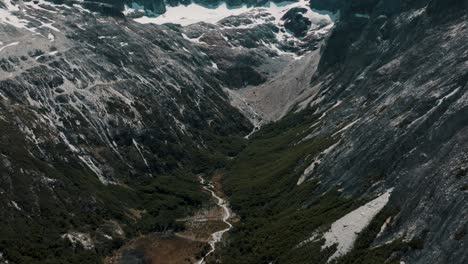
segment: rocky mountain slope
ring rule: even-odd
[[[216,2],[219,12],[208,19],[211,10],[199,5],[194,18],[178,17],[178,11],[196,7],[188,2],[170,1],[52,1],[0,0],[0,206],[0,263],[99,263],[128,240],[143,233],[176,231],[184,228],[175,220],[189,215],[210,198],[201,191],[196,174],[224,168],[223,189],[240,220],[226,236],[212,258],[227,263],[463,263],[467,260],[468,207],[466,201],[468,186],[466,147],[466,97],[468,61],[467,0],[420,0],[312,1],[301,1],[285,4],[244,1]],[[253,7],[228,8],[243,3]]]
[[[468,179],[466,175],[466,136],[467,42],[467,1],[368,1],[360,6],[357,1],[348,1],[340,8],[341,16],[323,48],[317,71],[313,75],[308,89],[317,91],[297,104],[295,110],[279,122],[265,127],[253,136],[247,148],[231,166],[231,176],[225,179],[225,186],[231,196],[233,207],[243,218],[222,254],[225,263],[322,263],[335,261],[341,263],[461,263],[467,260],[467,231],[468,209],[466,205]],[[380,196],[384,206],[366,203]]]
[[[251,130],[251,124],[231,106],[209,57],[177,31],[166,27],[139,24],[119,18],[101,17],[78,6],[53,5],[46,2],[5,1],[0,16],[0,50],[1,144],[0,180],[1,226],[1,253],[12,263],[42,263],[60,260],[61,263],[89,263],[98,261],[101,256],[138,231],[160,231],[177,228],[174,219],[185,215],[189,209],[200,204],[203,196],[198,190],[197,179],[190,174],[221,161],[227,155],[232,155],[238,150],[221,147],[224,141],[239,140]],[[55,254],[50,254],[50,247],[55,247]]]

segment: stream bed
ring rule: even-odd
[[[231,211],[227,202],[216,194],[214,185],[210,183],[206,183],[205,179],[199,175],[200,182],[205,190],[209,192],[216,201],[217,206],[223,209],[223,213],[222,220],[228,227],[219,231],[212,233],[209,242],[211,248],[197,264],[204,264],[206,258],[216,250],[216,243],[220,242],[222,238],[224,233],[225,233],[232,229],[232,224],[228,221],[231,217]]]

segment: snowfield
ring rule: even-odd
[[[145,16],[134,20],[138,22],[144,24],[150,23],[159,24],[172,23],[179,24],[183,26],[192,24],[200,22],[215,23],[224,18],[229,16],[242,14],[250,9],[250,8],[244,5],[237,8],[231,8],[227,7],[226,3],[223,3],[218,6],[208,7],[192,3],[192,4],[186,6],[182,5],[174,6],[176,7],[167,6],[167,10],[165,14],[160,15],[156,17],[149,17]]]
[[[326,241],[322,248],[323,249],[337,244],[337,250],[328,260],[328,262],[349,252],[353,247],[355,241],[360,232],[369,225],[372,220],[384,207],[388,202],[393,189],[394,188],[387,190],[387,191],[375,199],[351,212],[333,223],[329,231],[324,234],[324,237]]]
[[[309,18],[313,24],[328,24],[332,22],[330,15],[320,14],[311,10],[308,6],[308,1],[304,0],[301,0],[297,2],[286,1],[278,3],[274,3],[270,2],[260,7],[249,7],[245,5],[237,7],[228,7],[225,2],[217,6],[204,6],[193,3],[189,5],[180,5],[173,7],[167,5],[167,12],[156,17],[150,17],[144,16],[134,20],[143,24],[151,23],[158,24],[172,23],[179,24],[183,26],[203,22],[214,24],[226,17],[239,15],[251,11],[266,12],[272,15],[275,19],[276,23],[280,22],[282,16],[290,9],[296,7],[303,7],[308,9],[308,12],[304,15]],[[132,9],[127,8],[125,12],[126,14],[131,13]],[[265,23],[266,21],[259,19],[262,21],[255,21],[258,23]]]
[[[90,250],[94,249],[94,245],[92,239],[90,235],[86,233],[74,232],[70,232],[65,234],[64,234],[60,237],[63,239],[67,239],[74,245],[80,244],[85,250]]]

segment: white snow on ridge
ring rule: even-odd
[[[3,0],[4,5],[5,3],[5,8],[0,8],[0,24],[6,24],[20,29],[24,29],[36,34],[40,34],[36,29],[43,28],[47,28],[59,32],[61,31],[52,25],[56,22],[43,16],[39,16],[29,13],[32,9],[36,9],[46,11],[50,13],[58,13],[51,10],[45,9],[39,6],[40,5],[58,6],[51,3],[45,2],[42,0],[38,0],[38,2],[32,2],[18,3],[14,4],[9,0]],[[35,27],[32,25],[39,23],[41,24],[39,26]],[[49,21],[50,23],[43,22],[44,19]],[[65,5],[61,5],[61,7],[65,7]]]
[[[280,23],[281,17],[290,9],[294,7],[304,7],[309,10],[303,15],[309,18],[313,25],[325,25],[333,22],[329,14],[321,14],[311,10],[308,6],[309,2],[306,0],[301,0],[297,2],[286,1],[278,3],[269,2],[263,6],[259,7],[249,7],[245,5],[234,7],[230,7],[223,3],[217,6],[207,7],[193,3],[189,5],[179,5],[174,7],[168,6],[166,13],[163,14],[156,17],[149,17],[145,16],[140,18],[135,19],[135,21],[143,24],[152,23],[157,24],[174,23],[184,26],[200,22],[204,22],[214,24],[226,17],[239,15],[251,11],[266,12],[275,18],[276,23]],[[260,19],[260,21],[256,21],[256,24],[267,22]]]
[[[0,24],[8,24],[17,28],[26,28],[27,21],[23,19],[18,18],[17,16],[11,13],[12,12],[16,12],[20,9],[16,6],[12,5],[10,1],[9,0],[5,0],[4,3],[5,3],[6,9],[0,8]]]
[[[145,16],[140,18],[135,19],[135,21],[143,24],[152,23],[157,24],[174,23],[179,24],[183,26],[201,22],[213,23],[213,24],[226,17],[234,15],[239,15],[249,10],[250,8],[244,5],[237,8],[231,8],[226,5],[226,3],[223,3],[218,6],[212,7],[207,7],[192,3],[192,4],[186,6],[184,5],[180,5],[173,7],[167,5],[167,11],[163,14],[156,17],[149,17]]]
[[[309,5],[309,1],[305,0],[300,0],[296,2],[288,2],[288,1],[277,3],[269,3],[265,5],[267,6],[261,7],[266,9],[268,13],[269,13],[274,17],[277,22],[279,22],[286,12],[292,8],[299,7],[307,9],[307,12],[302,15],[308,18],[312,23],[314,25],[324,25],[332,23],[332,17],[327,14],[321,14],[317,12],[310,9]]]
[[[19,11],[19,8],[15,5],[11,3],[11,0],[3,0],[3,2],[5,5],[7,9],[7,10],[12,11]]]
[[[355,241],[360,232],[361,232],[369,225],[372,220],[384,207],[388,202],[393,189],[393,187],[375,199],[349,213],[332,224],[330,230],[323,235],[326,241],[322,248],[323,249],[337,244],[337,250],[328,260],[328,262],[349,252],[353,247]]]

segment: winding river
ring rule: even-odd
[[[232,228],[232,224],[227,221],[231,216],[231,211],[228,206],[228,204],[225,200],[218,196],[216,194],[214,190],[215,188],[211,183],[207,184],[203,178],[199,175],[200,182],[205,190],[211,193],[212,197],[216,199],[216,204],[223,209],[223,216],[222,221],[228,225],[228,227],[222,230],[215,232],[211,234],[211,238],[209,242],[211,248],[197,264],[205,264],[205,258],[214,252],[216,248],[216,243],[220,242],[224,233],[228,232]]]

